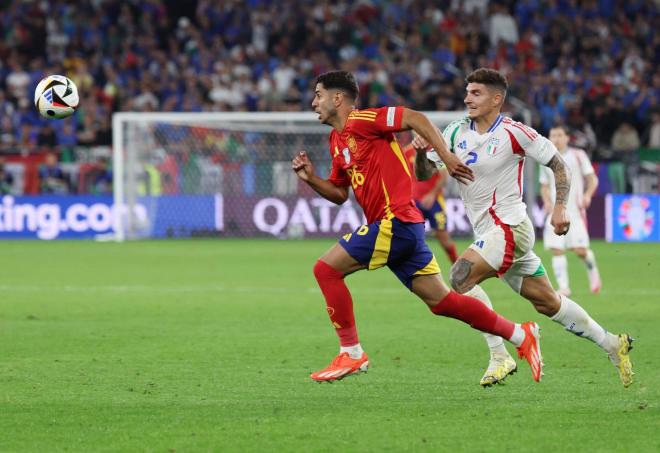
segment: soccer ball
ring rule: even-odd
[[[34,102],[37,109],[42,116],[52,119],[59,119],[71,116],[77,108],[79,103],[79,97],[76,85],[67,77],[60,75],[51,75],[42,79],[36,87],[34,95]]]

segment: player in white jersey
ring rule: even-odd
[[[558,293],[552,288],[540,259],[533,251],[535,233],[522,198],[522,176],[525,157],[530,156],[552,170],[556,183],[555,201],[550,222],[556,234],[564,235],[569,231],[570,223],[566,208],[570,187],[570,175],[565,163],[553,144],[532,129],[500,114],[508,86],[505,77],[493,69],[480,68],[467,77],[465,104],[468,109],[468,117],[450,124],[443,134],[450,150],[474,171],[474,180],[460,186],[460,193],[477,238],[452,267],[450,279],[453,287],[458,292],[467,293],[484,280],[497,276],[532,303],[537,311],[564,326],[566,330],[578,336],[590,339],[603,349],[617,368],[624,387],[632,383],[633,373],[629,355],[632,339],[628,334],[613,335],[602,327],[576,302]],[[516,365],[499,337],[487,338],[492,357],[481,384],[487,386],[500,382],[516,370]],[[426,152],[427,143],[418,136],[412,143],[418,151],[415,168],[418,179],[427,179],[433,171],[432,161],[442,167],[440,157],[433,151]]]
[[[565,126],[558,125],[550,129],[549,138],[558,150],[571,173],[571,187],[567,203],[567,212],[571,223],[571,227],[566,235],[561,236],[556,234],[550,222],[550,217],[555,201],[555,188],[554,175],[548,167],[541,166],[539,176],[545,212],[548,216],[544,230],[544,246],[553,253],[552,266],[560,294],[570,296],[568,268],[565,250],[571,248],[586,265],[591,291],[597,294],[601,288],[601,280],[593,252],[589,247],[589,238],[586,222],[586,209],[590,206],[592,197],[598,185],[598,180],[588,157],[583,150],[568,146],[569,138],[568,132]]]

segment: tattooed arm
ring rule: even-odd
[[[554,173],[556,189],[556,204],[562,204],[565,206],[567,202],[570,189],[570,180],[571,174],[564,160],[559,154],[555,154],[553,158],[549,161],[547,165]]]
[[[570,180],[571,176],[570,171],[562,157],[558,153],[545,165],[553,171],[555,180],[556,192],[555,203],[551,218],[551,224],[554,228],[555,235],[565,235],[568,231],[570,224],[566,211],[566,207],[570,190]]]
[[[434,171],[436,170],[434,164],[427,158],[426,153],[426,149],[416,149],[416,155],[414,165],[414,169],[416,178],[420,181],[424,181],[430,179],[432,176]]]
[[[456,155],[449,150],[441,132],[430,121],[424,114],[410,109],[404,108],[402,118],[402,129],[413,129],[416,135],[412,143],[414,148],[418,150],[423,147],[425,149],[430,145],[442,161],[449,174],[460,182],[464,184],[474,180],[474,174],[472,169],[461,161]]]

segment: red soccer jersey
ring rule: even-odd
[[[404,222],[419,223],[424,219],[412,200],[412,181],[414,177],[394,135],[401,127],[403,107],[384,107],[375,109],[354,110],[350,113],[343,130],[339,132],[333,129],[329,139],[332,167],[328,180],[336,185],[346,187],[351,186],[369,224],[379,220],[396,218]]]
[[[409,164],[410,171],[413,176],[413,199],[418,200],[422,200],[429,192],[434,191],[438,181],[441,177],[440,173],[434,171],[432,176],[429,180],[421,181],[417,180],[414,175],[414,164],[416,153],[412,145],[408,145],[404,150],[404,154]]]

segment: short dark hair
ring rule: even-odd
[[[508,88],[508,84],[506,78],[499,72],[493,69],[487,68],[479,68],[468,75],[466,78],[466,83],[478,83],[501,90],[502,91],[506,92]]]
[[[570,135],[570,130],[566,124],[562,123],[558,123],[552,125],[549,130],[556,129],[561,129],[563,130],[565,134]]]
[[[358,98],[359,90],[358,85],[352,73],[345,71],[338,70],[324,73],[318,76],[316,80],[317,84],[322,84],[325,89],[336,89],[345,92],[352,100],[356,100]]]

